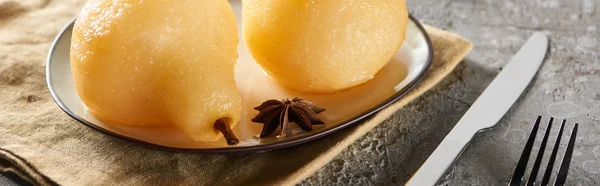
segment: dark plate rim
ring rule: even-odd
[[[98,126],[74,114],[62,101],[56,94],[51,81],[50,72],[50,62],[57,43],[63,36],[63,34],[74,24],[75,18],[62,29],[53,42],[52,46],[49,51],[46,65],[46,81],[51,95],[56,104],[66,113],[72,118],[88,127],[100,132],[125,141],[132,142],[136,144],[155,149],[174,152],[199,153],[215,153],[219,154],[230,153],[245,153],[270,151],[302,144],[324,137],[340,130],[359,123],[364,119],[383,109],[402,98],[420,82],[428,71],[432,63],[433,57],[433,47],[428,33],[417,19],[409,13],[409,18],[414,22],[425,38],[428,46],[429,51],[428,58],[426,62],[424,70],[419,73],[416,78],[387,100],[367,111],[333,128],[319,132],[309,136],[287,139],[280,142],[262,145],[231,148],[232,147],[199,149],[195,148],[183,148],[164,146],[148,142],[122,135],[113,132]]]

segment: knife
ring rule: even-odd
[[[482,130],[490,128],[497,124],[500,120],[516,101],[532,79],[543,61],[548,47],[548,42],[547,37],[540,33],[535,33],[490,84],[468,110],[455,126],[418,170],[406,184],[408,186],[415,186],[434,185],[458,157],[469,143],[474,135]]]

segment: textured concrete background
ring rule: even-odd
[[[312,176],[300,184],[305,185],[403,185],[426,159],[501,69],[506,64],[533,32],[541,31],[550,37],[550,53],[530,87],[493,130],[478,134],[463,154],[440,181],[438,185],[506,185],[512,174],[534,120],[540,114],[546,120],[551,116],[569,121],[565,131],[570,132],[573,122],[581,123],[567,185],[600,185],[600,48],[598,44],[600,21],[600,0],[407,0],[410,12],[425,23],[458,33],[474,43],[474,49],[457,70],[438,86],[402,110],[352,145],[334,160]],[[558,129],[554,127],[549,142],[553,142]],[[566,146],[567,138],[563,138],[562,148]],[[545,125],[541,125],[540,133],[545,131]],[[538,135],[538,147],[543,135]],[[558,159],[563,158],[561,150]]]

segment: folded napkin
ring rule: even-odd
[[[47,53],[52,41],[61,28],[74,17],[84,2],[83,0],[46,1],[28,0],[2,0],[0,6],[0,76],[0,171],[10,172],[26,181],[41,185],[159,185],[289,185],[297,183],[313,173],[332,159],[348,146],[412,100],[416,98],[432,87],[450,73],[471,49],[471,43],[457,35],[431,27],[425,26],[433,41],[435,58],[429,71],[421,82],[403,98],[361,123],[345,129],[324,138],[299,146],[264,153],[241,155],[218,155],[168,152],[143,147],[102,134],[76,122],[60,110],[53,101],[46,86],[44,72]]]

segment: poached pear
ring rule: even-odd
[[[253,57],[269,75],[287,87],[303,92],[320,93],[327,93],[334,92],[361,84],[373,78],[378,71],[385,66],[401,46],[405,38],[408,20],[408,15],[405,0],[243,0],[243,33],[248,47]]]
[[[73,29],[70,58],[76,91],[91,113],[100,120],[123,125],[143,126],[174,125],[196,141],[216,141],[225,133],[228,142],[236,143],[230,129],[239,122],[241,111],[241,99],[234,78],[234,68],[237,57],[238,38],[234,13],[227,0],[173,0],[169,1],[147,0],[121,0],[117,1],[101,0],[88,0],[78,16]]]

